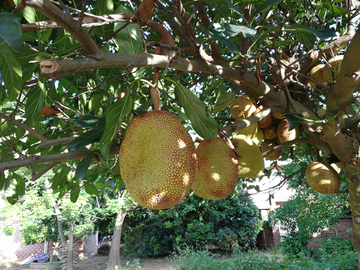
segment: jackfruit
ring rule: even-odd
[[[260,146],[264,138],[264,134],[262,129],[258,129],[258,131],[255,137],[252,139],[255,144],[259,146]]]
[[[263,135],[264,139],[273,140],[277,138],[277,130],[273,128],[267,128],[263,129]]]
[[[251,116],[256,110],[255,102],[246,95],[241,95],[236,99],[234,103],[230,108],[230,112],[232,117],[236,120],[242,118],[246,118]]]
[[[272,140],[264,140],[261,145],[261,149],[262,153],[266,152],[266,151],[270,150],[276,146],[278,146],[277,145],[276,141]],[[282,153],[281,149],[279,149],[274,152],[266,156],[265,159],[270,160],[277,160],[282,154]]]
[[[258,123],[258,127],[260,128],[264,128],[262,129],[269,127],[269,126],[272,122],[272,118],[273,118],[271,113],[269,114],[261,120]]]
[[[344,55],[339,55],[332,58],[328,61],[328,64],[321,64],[317,65],[311,69],[308,76],[313,79],[322,84],[329,82],[333,83],[336,79],[339,73],[343,59]],[[309,80],[310,85],[314,88],[316,88],[316,84],[314,82],[310,81]]]
[[[197,161],[197,172],[192,187],[193,191],[200,197],[204,199],[220,200],[226,198],[234,189],[238,179],[238,161],[235,153],[226,143],[222,138],[216,138],[213,140],[203,140],[196,149]]]
[[[238,130],[237,134],[240,135],[244,135],[252,139],[254,139],[255,138],[258,131],[258,123],[255,123],[251,125],[242,129]]]
[[[287,120],[285,119],[279,123],[277,127],[277,136],[280,143],[282,143],[294,140],[299,138],[300,132],[300,128],[298,125],[296,128],[289,131],[289,124]]]
[[[195,147],[191,137],[176,116],[166,111],[157,110],[148,113],[144,113],[133,118],[128,127],[123,142],[121,143],[119,155],[120,173],[130,195],[134,200],[144,207],[152,209],[164,209],[169,208],[179,203],[186,195],[190,189],[194,179],[196,171],[196,158]]]
[[[264,168],[264,160],[261,152],[258,146],[249,138],[245,136],[241,135],[237,135],[231,140],[234,146],[237,151],[242,157],[238,157],[238,173],[239,177],[244,177],[255,178],[259,177],[263,174]]]
[[[308,166],[305,174],[307,182],[312,189],[320,193],[327,194],[332,194],[336,192],[340,189],[341,180],[338,174],[333,167],[323,162],[313,161]]]

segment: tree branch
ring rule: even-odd
[[[79,43],[88,55],[96,59],[102,59],[102,52],[97,45],[88,32],[84,29],[79,21],[74,19],[70,14],[64,12],[59,8],[48,0],[23,0],[21,3],[27,6],[35,8],[37,10],[52,20],[57,22],[60,26],[69,32]]]
[[[35,136],[37,138],[42,142],[46,141],[47,140],[44,136],[28,126],[22,123],[21,123],[14,119],[2,113],[0,113],[0,117],[10,122],[14,125],[19,127],[27,131],[31,134]]]
[[[97,151],[85,151],[71,152],[63,154],[57,154],[41,156],[33,156],[23,159],[0,163],[0,172],[7,170],[14,169],[26,166],[31,166],[31,165],[48,163],[53,162],[60,162],[58,163],[66,162],[72,160],[78,160],[84,158],[89,155],[93,153],[100,155],[100,151],[96,150]],[[109,155],[114,155],[119,153],[120,146],[117,146],[110,149]]]

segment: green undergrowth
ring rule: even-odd
[[[300,253],[295,256],[284,255],[274,252],[265,254],[258,251],[242,252],[236,248],[234,249],[233,253],[230,257],[221,256],[216,254],[212,254],[208,251],[195,251],[187,248],[180,251],[173,259],[177,261],[179,270],[183,269],[190,270],[241,270],[256,270],[260,269],[279,270],[277,269],[286,270],[322,270],[326,269],[337,270],[352,270],[357,269],[358,254],[354,251],[347,251],[343,253],[331,253],[325,254],[320,258],[316,259],[303,253]]]

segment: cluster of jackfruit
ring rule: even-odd
[[[238,131],[236,136],[233,139],[234,144],[239,145],[240,141],[242,145],[254,145],[251,150],[245,150],[251,152],[251,156],[256,156],[259,161],[261,153],[265,152],[284,142],[291,141],[299,138],[300,132],[300,126],[294,129],[289,131],[289,123],[280,113],[273,113],[266,116],[265,118],[258,122]],[[255,102],[245,95],[242,95],[237,98],[234,104],[230,107],[230,112],[233,118],[236,120],[249,117],[262,109],[256,106]],[[264,157],[268,160],[276,160],[282,155],[281,148]],[[250,176],[246,174],[242,177],[258,177],[263,166],[261,162],[257,161],[259,168],[251,173]],[[243,152],[245,148],[239,149],[239,152]]]
[[[120,172],[129,193],[136,202],[145,207],[153,209],[164,209],[169,208],[177,204],[184,198],[191,188],[200,197],[207,199],[220,200],[226,198],[234,189],[239,177],[258,178],[264,173],[264,161],[259,145],[264,140],[262,149],[271,146],[268,141],[275,138],[268,139],[264,121],[268,121],[267,127],[271,124],[272,120],[264,120],[238,132],[236,136],[231,140],[236,151],[223,139],[219,137],[212,140],[203,140],[196,149],[192,138],[177,117],[167,111],[156,110],[133,117],[129,125],[124,139],[121,144],[119,156]],[[254,103],[246,96],[239,96],[231,109],[231,113],[235,119],[251,116],[257,109]],[[277,138],[281,142],[294,138],[281,131],[287,128],[282,120],[278,126],[279,131]]]

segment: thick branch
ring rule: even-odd
[[[78,160],[84,158],[89,155],[93,153],[96,153],[100,155],[100,151],[79,151],[77,152],[71,152],[63,154],[57,154],[41,156],[33,156],[23,159],[19,160],[15,160],[7,162],[0,163],[0,172],[2,172],[6,170],[14,169],[22,167],[29,166],[37,164],[41,164],[53,162],[66,162],[72,160]],[[114,155],[119,153],[119,146],[117,146],[110,149],[109,155]]]
[[[90,35],[82,26],[79,21],[74,20],[71,15],[63,11],[53,4],[48,0],[23,0],[22,4],[23,3],[27,6],[35,8],[37,10],[52,20],[57,22],[60,26],[69,32],[79,43],[88,55],[90,55],[96,59],[102,59],[102,52],[97,45]]]

